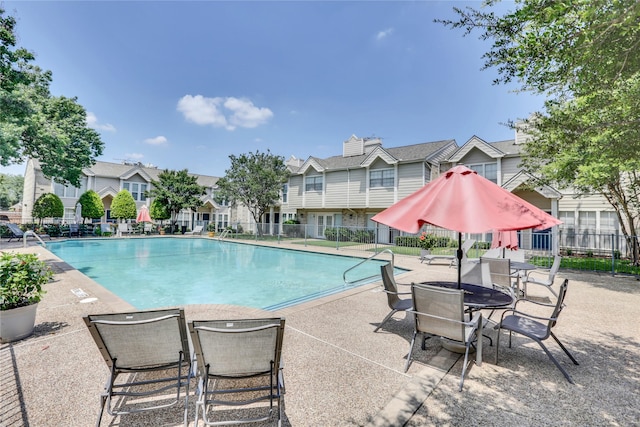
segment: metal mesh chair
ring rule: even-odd
[[[277,416],[278,426],[282,424],[283,410],[284,383],[281,360],[281,353],[285,322],[285,318],[265,318],[259,319],[194,321],[188,324],[194,346],[198,368],[199,388],[196,404],[195,426],[201,415],[205,425],[226,425],[266,421],[272,417],[274,410],[274,403],[278,408]],[[247,411],[253,411],[250,417],[238,412],[237,407],[247,406]],[[257,403],[267,401],[269,406],[256,408]]]
[[[542,348],[547,355],[570,383],[574,383],[567,371],[563,368],[542,341],[552,337],[576,366],[579,364],[576,360],[556,336],[552,331],[564,306],[564,300],[568,285],[568,279],[565,279],[560,288],[556,304],[549,304],[523,299],[518,300],[512,309],[507,310],[503,312],[498,331],[496,350],[496,365],[498,362],[498,354],[499,348],[500,330],[504,329],[509,331],[509,347],[511,347],[511,338],[513,332],[520,334],[536,341]],[[525,302],[530,303],[545,307],[553,307],[553,313],[548,317],[544,317],[525,313],[525,312],[518,310],[518,305]]]
[[[374,332],[377,332],[397,311],[406,311],[412,308],[412,299],[401,299],[398,295],[410,295],[412,292],[399,292],[398,287],[393,275],[393,267],[391,263],[388,263],[380,267],[384,291],[387,297],[388,305],[391,311],[375,329]]]
[[[542,285],[548,289],[554,296],[558,297],[558,294],[554,291],[552,287],[554,283],[556,275],[559,269],[561,262],[562,257],[559,255],[555,255],[553,263],[550,269],[540,269],[532,270],[523,278],[523,282],[525,295],[527,295],[527,288],[528,284]],[[542,274],[546,274],[546,277],[542,278],[535,276]]]
[[[423,335],[422,348],[425,348],[426,335],[442,337],[465,344],[465,354],[459,390],[462,390],[465,375],[467,368],[470,348],[473,342],[477,340],[476,364],[480,367],[482,360],[482,341],[481,337],[482,325],[482,315],[478,310],[470,321],[464,321],[464,308],[463,291],[459,289],[452,289],[420,284],[412,284],[413,312],[415,316],[415,327],[405,367],[406,373],[411,363],[414,344],[418,333]]]
[[[85,316],[84,320],[110,371],[110,374],[101,397],[101,407],[96,425],[99,426],[105,407],[110,415],[122,415],[171,407],[181,402],[185,405],[183,422],[187,424],[187,412],[191,366],[187,329],[183,309],[169,309],[151,311],[94,315]],[[181,392],[184,388],[184,397],[181,399]]]

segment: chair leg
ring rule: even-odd
[[[559,363],[556,359],[542,342],[543,341],[536,340],[536,342],[540,345],[547,355],[556,366],[563,374],[568,381],[572,384],[575,384],[571,377],[566,371]]]
[[[376,332],[398,311],[397,309],[393,309],[383,320],[375,329],[374,332]]]
[[[411,340],[409,352],[407,356],[407,360],[405,364],[405,367],[404,372],[407,372],[409,367],[411,363],[411,360],[412,352],[416,337],[417,333],[418,332],[414,332],[413,336]]]
[[[99,427],[101,422],[102,415],[103,415],[107,397],[104,393],[100,396],[101,402],[101,406],[99,412],[98,418],[97,420],[96,427]]]
[[[467,368],[468,358],[470,347],[471,342],[467,342],[466,345],[465,354],[462,371],[461,378],[459,386],[459,391],[461,392],[463,387],[464,379]]]
[[[552,331],[551,334],[551,335],[558,344],[569,358],[570,358],[575,365],[579,365],[579,363],[577,361],[568,350],[553,333]]]

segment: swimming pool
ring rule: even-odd
[[[271,310],[282,308],[348,289],[343,280],[343,273],[363,259],[355,257],[323,254],[199,238],[149,238],[113,239],[84,239],[47,243],[47,249],[72,266],[138,309],[145,309],[192,304],[231,304]],[[370,277],[355,284],[360,285],[379,279],[380,266],[387,261],[371,260],[351,271],[347,277],[349,281]]]

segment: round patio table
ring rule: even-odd
[[[472,311],[484,309],[501,308],[509,306],[513,303],[513,297],[508,293],[500,289],[475,284],[461,283],[461,288],[464,292],[464,304]],[[453,289],[458,289],[458,283],[454,281],[429,281],[427,282],[422,282],[423,284]]]

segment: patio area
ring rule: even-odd
[[[372,331],[390,310],[378,282],[273,313],[286,317],[283,357],[285,365],[285,426],[409,426],[500,425],[537,426],[541,425],[620,426],[638,425],[640,405],[636,392],[640,389],[640,325],[638,321],[640,302],[640,282],[635,278],[560,271],[555,287],[566,277],[569,281],[566,305],[554,332],[581,364],[575,367],[551,339],[545,343],[577,383],[571,386],[535,342],[515,335],[513,348],[509,349],[506,332],[500,342],[500,363],[495,363],[495,330],[485,331],[494,338],[494,347],[485,338],[482,367],[471,364],[461,392],[457,391],[462,365],[461,356],[443,349],[438,340],[428,340],[426,352],[416,343],[413,362],[407,374],[403,372],[413,328],[411,316],[399,312],[377,334]],[[97,417],[100,395],[109,372],[81,317],[87,314],[133,310],[130,306],[36,244],[24,250],[21,242],[12,248],[3,243],[2,250],[39,252],[41,259],[50,260],[57,273],[38,309],[35,334],[21,341],[0,345],[0,426],[94,426]],[[417,257],[395,256],[395,265],[412,270],[395,278],[400,283],[456,279],[456,270],[445,264],[422,265]],[[181,408],[167,410],[113,418],[105,413],[101,426],[182,426]],[[262,315],[262,311],[230,306],[195,305],[185,307],[187,320]],[[541,299],[552,296],[547,289],[537,285],[529,290]],[[189,418],[193,427],[194,399],[190,399]],[[302,249],[299,245],[274,243],[278,246]],[[94,302],[81,303],[88,296],[97,298]],[[336,254],[335,249],[315,249]],[[349,251],[347,255],[371,255]]]

